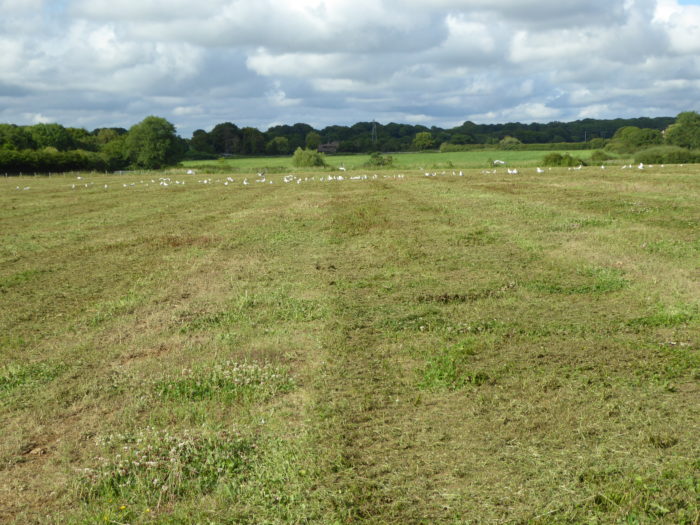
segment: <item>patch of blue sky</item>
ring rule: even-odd
[[[69,0],[52,0],[45,3],[44,10],[50,15],[54,15],[61,14],[65,12],[70,2]]]

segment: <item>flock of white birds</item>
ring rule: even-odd
[[[293,174],[284,175],[274,180],[263,171],[254,176],[215,178],[196,178],[196,172],[188,169],[183,179],[175,179],[171,177],[160,177],[136,181],[124,182],[111,186],[107,184],[92,182],[84,182],[84,176],[77,176],[76,181],[69,185],[71,190],[98,188],[106,190],[112,187],[127,189],[131,188],[153,186],[163,188],[198,185],[248,186],[262,184],[299,184],[313,182],[330,182],[384,180],[403,180],[406,176],[402,174],[376,174],[349,175],[343,165],[339,170],[344,174],[335,175],[331,174],[325,175],[301,177]],[[464,177],[464,172],[452,170],[451,174],[445,171],[437,172],[424,171],[424,176],[429,178],[441,176]],[[508,174],[515,175],[522,173],[516,168],[505,168]],[[495,168],[490,170],[481,170],[481,174],[497,174],[499,169]],[[641,171],[655,166],[640,164],[635,167]],[[32,186],[16,186],[15,190],[20,191],[30,190]],[[503,166],[507,163],[502,161],[493,161],[494,166]],[[536,173],[540,174],[545,173],[545,168],[535,167]],[[620,169],[631,169],[635,168],[632,164],[622,165]],[[580,170],[584,167],[580,165],[575,167],[569,167],[568,170]],[[606,165],[601,165],[599,169],[606,169]]]
[[[96,188],[101,189],[120,188],[125,189],[148,186],[163,188],[199,185],[204,186],[220,185],[227,186],[248,186],[260,184],[299,184],[311,182],[329,182],[383,180],[404,180],[405,174],[380,175],[376,174],[370,175],[366,174],[358,175],[334,175],[308,176],[302,177],[291,174],[283,176],[275,180],[268,178],[265,173],[258,173],[257,177],[251,176],[216,178],[193,178],[191,173],[183,178],[162,177],[125,182],[110,185],[87,180],[82,176],[78,176],[68,187],[72,190],[76,190]],[[32,186],[16,186],[15,190],[23,191],[30,190]]]

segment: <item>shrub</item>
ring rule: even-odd
[[[602,162],[615,158],[611,156],[600,150],[596,150],[591,154],[590,161],[595,163]]]
[[[522,144],[520,140],[514,137],[508,135],[501,139],[498,144],[498,148],[502,150],[518,150]]]
[[[647,147],[662,143],[663,137],[659,130],[647,128],[639,128],[635,126],[626,126],[617,130],[613,137],[608,143],[606,147],[609,150],[618,153],[631,153]]]
[[[543,158],[543,166],[560,167],[572,167],[582,165],[587,165],[582,159],[573,157],[567,153],[563,154],[557,153],[550,153]]]
[[[389,167],[393,165],[393,157],[389,155],[385,156],[378,152],[373,152],[367,162],[363,164],[366,167]]]
[[[607,140],[599,137],[594,138],[588,141],[588,146],[592,149],[598,149],[602,148],[606,146],[608,142]]]
[[[590,142],[555,142],[551,143],[522,143],[517,145],[516,149],[519,151],[548,151],[559,150],[563,151],[582,150],[586,150],[593,149]],[[457,144],[449,142],[443,142],[439,148],[441,152],[479,151],[484,150],[505,149],[499,146],[497,149],[493,144],[484,143],[474,144]]]
[[[293,165],[296,167],[323,167],[327,166],[324,154],[314,150],[298,147],[293,155]]]
[[[88,171],[94,170],[101,171],[106,169],[108,164],[104,157],[98,153],[79,150],[59,151],[51,147],[40,150],[0,150],[0,173],[35,173],[62,172],[83,170]]]
[[[659,146],[639,151],[635,156],[635,162],[639,162],[647,164],[664,163],[672,164],[691,163],[700,162],[700,151],[696,150],[691,150],[676,146]]]

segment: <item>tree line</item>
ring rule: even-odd
[[[188,141],[178,136],[173,124],[160,117],[150,116],[128,130],[123,128],[99,128],[89,132],[83,128],[65,127],[56,123],[19,126],[12,124],[0,124],[0,173],[42,173],[74,171],[112,171],[130,168],[141,169],[157,169],[178,163],[183,159],[189,149]]]
[[[587,119],[570,122],[531,123],[478,124],[468,121],[459,126],[448,129],[396,123],[382,124],[374,122],[359,122],[351,126],[332,125],[318,130],[305,123],[273,126],[265,132],[249,127],[240,128],[232,122],[218,123],[210,132],[200,129],[195,131],[190,141],[190,154],[204,159],[207,155],[287,155],[299,148],[317,149],[320,144],[332,144],[334,152],[345,153],[395,152],[433,149],[445,144],[456,146],[471,145],[498,145],[512,139],[523,144],[565,143],[588,142],[595,139],[606,140],[612,138],[618,129],[629,126],[652,129],[662,131],[674,122],[673,117],[643,118],[605,120]]]
[[[392,123],[360,122],[350,126],[332,125],[319,130],[305,123],[273,126],[264,132],[252,127],[240,127],[230,122],[216,124],[211,131],[197,129],[188,140],[178,136],[174,125],[163,118],[150,116],[130,128],[99,128],[89,131],[82,128],[66,127],[56,123],[27,126],[0,123],[0,173],[35,173],[87,170],[92,171],[110,171],[126,169],[155,169],[176,164],[184,159],[203,159],[231,155],[290,155],[299,148],[311,150],[323,149],[339,153],[395,152],[435,149],[439,147],[443,151],[489,147],[504,149],[535,149],[558,144],[578,144],[582,149],[605,148],[614,153],[630,153],[653,146],[674,146],[690,149],[700,149],[700,114],[692,111],[669,117],[601,120],[587,119],[572,122],[479,124],[468,121],[451,129]]]

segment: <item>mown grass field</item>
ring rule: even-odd
[[[174,175],[166,188],[152,175],[0,178],[0,523],[338,523],[698,524],[700,518],[700,170],[694,166],[642,170],[609,169],[483,174],[479,169],[427,178],[419,171],[382,171],[376,179],[320,181],[321,171],[284,185],[280,175],[244,186],[240,178]]]
[[[539,166],[549,151],[522,151],[476,150],[463,152],[406,152],[391,154],[393,161],[392,169],[407,170],[422,170],[476,168],[491,168],[493,160],[501,160],[516,168]],[[209,161],[190,161],[183,163],[186,167],[213,173],[240,172],[250,172],[266,169],[271,172],[275,172],[293,169],[291,155],[281,157],[235,157]],[[354,155],[330,155],[325,158],[329,166],[337,168],[343,166],[348,169],[362,169],[371,156],[363,154]],[[594,152],[590,150],[555,151],[562,154],[568,153],[574,157],[587,161]]]

